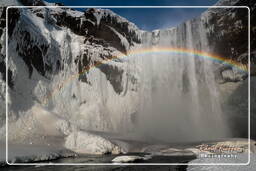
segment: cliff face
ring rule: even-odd
[[[77,11],[65,8],[35,8],[26,10],[10,8],[8,12],[9,19],[8,24],[8,82],[9,94],[8,98],[10,129],[10,140],[17,141],[25,136],[33,136],[33,128],[38,124],[33,116],[42,111],[48,112],[60,119],[64,120],[74,127],[81,129],[100,131],[130,131],[138,119],[139,103],[141,94],[140,85],[142,78],[140,73],[142,65],[138,64],[134,65],[129,59],[120,57],[125,55],[131,50],[141,46],[145,46],[145,40],[150,46],[159,45],[173,45],[177,47],[192,48],[199,50],[205,50],[204,42],[207,41],[207,51],[216,53],[221,56],[247,64],[247,17],[247,9],[209,9],[198,18],[179,25],[175,28],[159,31],[147,32],[140,30],[137,26],[107,9],[88,9],[84,12]],[[242,117],[242,126],[246,128],[247,104],[245,100],[246,88],[233,88],[247,83],[247,74],[241,73],[234,67],[219,64],[214,66],[216,70],[215,76],[219,83],[214,87],[223,90],[223,98],[219,103],[228,104],[227,110],[232,108],[241,101],[243,105],[230,112],[235,114],[231,115],[236,122],[233,126],[237,126],[237,120]],[[1,8],[0,31],[1,38],[0,55],[0,124],[4,133],[6,79],[5,74],[5,8]],[[187,68],[180,70],[184,82],[183,91],[188,91],[191,86],[186,86],[185,82],[193,82],[192,78],[186,78],[191,68],[189,64]],[[50,5],[45,2],[38,0],[36,1],[20,1],[25,5]],[[194,61],[195,74],[202,72],[200,61]],[[230,100],[232,96],[242,93],[243,97],[234,101]],[[251,4],[252,22],[255,17],[255,4]],[[28,119],[23,116],[32,116],[27,122],[31,123],[29,127],[22,123]],[[241,132],[236,132],[235,136],[245,136],[246,129]],[[252,38],[255,33],[255,23],[252,23]],[[252,52],[255,42],[254,37],[251,42]],[[255,62],[254,52],[250,61]],[[240,1],[236,1],[236,5],[242,5]],[[250,101],[255,104],[255,98]],[[21,126],[23,131],[17,131]],[[173,36],[177,36],[175,42]],[[207,82],[213,83],[212,79]],[[256,91],[252,88],[252,93]]]
[[[132,85],[127,91],[126,82],[130,82],[134,77],[126,69],[127,63],[120,59],[111,60],[112,58],[120,55],[124,55],[129,48],[135,43],[139,43],[139,31],[137,27],[123,18],[118,16],[109,10],[103,10],[89,9],[84,13],[82,12],[58,8],[56,9],[30,9],[26,10],[10,9],[9,16],[16,16],[9,23],[9,30],[8,34],[10,43],[9,50],[9,64],[12,77],[8,80],[14,84],[10,87],[10,111],[10,115],[16,118],[20,117],[22,111],[26,113],[36,104],[42,105],[45,109],[53,112],[78,126],[80,129],[89,129],[102,131],[107,130],[116,130],[122,127],[121,121],[127,120],[128,125],[130,120],[121,117],[129,117],[129,114],[134,113],[136,100],[133,100],[136,92],[132,91]]]
[[[249,11],[247,9],[240,8],[236,9],[224,10],[220,11],[212,9],[205,13],[208,17],[208,24],[206,25],[209,42],[214,52],[221,55],[244,64],[248,64],[248,15]],[[220,89],[223,95],[222,103],[231,126],[232,130],[235,130],[239,124],[240,130],[239,132],[234,131],[234,136],[242,136],[247,134],[248,120],[247,114],[248,112],[248,79],[243,75],[239,74],[235,68],[224,66],[220,66],[217,70],[216,76],[220,86]],[[248,6],[250,9],[250,44],[251,80],[250,84],[251,90],[250,96],[251,104],[251,130],[255,130],[255,117],[256,109],[254,105],[256,101],[254,96],[256,92],[255,86],[255,64],[256,55],[255,51],[256,43],[255,38],[256,34],[255,25],[255,2],[249,1],[220,1],[215,5],[225,5],[225,3],[237,6]],[[255,131],[251,131],[251,137],[255,139],[256,135]]]
[[[0,31],[1,40],[0,47],[0,62],[1,70],[0,68],[1,75],[0,84],[1,90],[0,88],[1,93],[0,100],[0,120],[1,120],[0,124],[3,125],[5,117],[5,90],[6,86],[5,84],[6,78],[5,71],[6,73],[5,56],[5,47],[4,43],[5,37],[5,15],[4,8],[1,8],[0,11],[1,17],[0,24],[1,22]]]

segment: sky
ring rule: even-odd
[[[183,22],[198,16],[207,9],[205,8],[174,8],[164,8],[166,9],[160,8],[113,8],[111,10],[125,18],[134,23],[141,29],[151,31],[156,29],[160,29],[173,27]],[[211,6],[215,4],[218,0],[45,0],[51,2],[60,2],[67,6]]]

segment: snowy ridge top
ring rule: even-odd
[[[4,2],[3,1],[4,4],[13,5],[22,5],[20,4],[27,5],[37,5],[56,6],[60,6],[60,8],[51,9],[53,10],[51,11],[56,11],[56,13],[61,13],[65,11],[68,14],[73,17],[82,18],[84,18],[84,14],[89,11],[93,11],[93,14],[97,20],[97,25],[100,24],[101,19],[111,18],[111,21],[107,20],[107,22],[112,22],[112,20],[115,20],[117,24],[118,23],[125,24],[125,28],[126,26],[130,32],[143,32],[145,31],[137,27],[137,25],[131,22],[125,18],[117,14],[111,10],[110,9],[98,8],[90,8],[85,10],[85,12],[79,11],[75,9],[67,8],[63,4],[59,3],[50,3],[46,1],[40,0],[10,0],[12,1],[3,0]],[[213,6],[231,6],[236,4],[240,1],[238,0],[220,0]],[[214,12],[214,9],[209,9],[202,13],[202,16],[208,16],[209,14]],[[163,30],[168,30],[172,28],[167,28],[165,29],[160,29]],[[153,30],[153,32],[154,32],[158,30]],[[149,32],[147,31],[146,31],[144,32]],[[1,1],[0,4],[2,3]]]
[[[109,16],[109,17],[114,18],[115,18],[118,23],[128,23],[128,27],[133,28],[135,30],[139,30],[139,28],[133,23],[129,21],[125,18],[117,14],[111,10],[109,9],[98,8],[96,9],[93,8],[93,9],[95,13],[103,18],[105,17],[105,18]],[[91,9],[87,9],[86,12],[93,10]]]

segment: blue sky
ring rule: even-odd
[[[150,8],[144,9],[138,8],[140,9],[130,8],[114,8],[110,10],[112,10],[116,13],[124,17],[130,21],[134,23],[140,28],[146,30],[152,30],[160,28],[166,28],[170,27],[175,26],[189,19],[199,16],[202,12],[206,10],[205,8],[200,8],[202,9],[196,8],[186,9],[182,8],[177,9]],[[45,0],[51,2],[60,2],[67,6],[210,6],[215,4],[219,0]]]

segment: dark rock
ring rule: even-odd
[[[81,25],[80,26],[81,22],[81,18],[72,16],[65,11],[64,11],[61,13],[53,14],[53,15],[57,21],[56,24],[60,26],[64,26],[69,28],[75,33],[79,35],[85,35],[85,32],[83,31],[85,28],[85,24],[90,24],[88,23],[84,23]]]
[[[215,30],[213,34],[209,35],[213,44],[217,45],[215,49],[221,56],[229,58],[234,59],[234,60],[243,53],[246,53],[248,50],[248,44],[244,42],[248,42],[248,9],[244,8],[232,8],[223,10],[221,13],[213,13],[211,19],[209,23],[213,25]],[[250,9],[251,32],[251,50],[254,50],[256,47],[256,13],[255,8],[256,10],[256,5],[254,1],[244,0],[246,1],[237,1],[233,6],[248,6]],[[253,56],[250,61],[255,64],[256,60]],[[224,35],[221,35],[220,32],[222,30],[226,31]],[[238,21],[241,23],[235,23],[238,25],[235,25],[234,21]]]
[[[8,33],[9,37],[11,37],[14,29],[16,25],[17,21],[18,22],[20,15],[20,14],[19,10],[14,8],[10,8],[9,10],[8,8]]]
[[[107,64],[102,64],[98,66],[97,67],[104,73],[105,73],[107,79],[112,85],[116,93],[120,94],[123,90],[122,80],[123,76],[123,72],[124,72],[123,70],[115,66]]]
[[[0,7],[0,18],[2,19],[6,19],[6,7]]]
[[[244,42],[248,42],[248,10],[245,8],[235,8],[237,9],[232,9],[217,13],[213,13],[210,18],[209,21],[209,26],[214,27],[213,31],[208,34],[208,37],[210,41],[211,45],[211,47],[214,47],[213,51],[223,57],[225,57],[228,59],[237,60],[235,59],[243,53],[244,53],[248,51],[248,44]]]
[[[95,36],[104,40],[108,42],[110,45],[111,46],[115,47],[116,49],[124,53],[127,53],[127,50],[125,46],[121,43],[122,41],[119,36],[115,33],[111,27],[105,25],[101,25],[97,31],[95,35]]]
[[[36,13],[37,16],[41,18],[44,18],[44,15],[41,13]]]
[[[43,0],[19,0],[23,5],[28,6],[45,6],[45,4]]]
[[[111,46],[124,53],[126,53],[128,49],[122,42],[120,35],[128,41],[129,45],[131,45],[135,42],[139,43],[140,40],[136,32],[138,30],[133,30],[128,27],[130,23],[126,20],[121,20],[117,17],[121,17],[113,13],[109,14],[101,14],[102,16],[100,23],[97,26],[97,20],[94,14],[98,12],[99,13],[104,13],[100,10],[93,9],[89,9],[85,11],[84,16],[79,17],[71,15],[65,11],[61,13],[54,13],[53,15],[57,21],[56,24],[60,26],[64,26],[70,28],[75,34],[86,36],[86,41],[90,37],[94,37],[95,39],[104,41],[104,46]]]
[[[0,72],[4,81],[6,82],[6,66],[5,62],[1,61],[3,62],[0,62]],[[8,86],[11,88],[15,87],[14,86],[13,76],[12,71],[8,69]]]
[[[57,2],[54,4],[57,6],[65,6],[63,3]]]
[[[114,28],[127,39],[130,44],[134,43],[132,42],[141,43],[141,40],[139,39],[135,30],[129,30],[129,26],[128,28],[129,23],[128,21],[126,22],[118,22],[117,17],[120,17],[116,15],[103,15],[101,19],[101,24],[103,25],[107,25],[113,28]]]
[[[78,77],[79,81],[80,81],[90,84],[90,83],[87,78],[86,72],[89,70],[90,64],[90,59],[87,55],[86,53],[76,59],[76,63],[78,63],[78,69],[79,79]]]
[[[43,56],[45,55],[48,48],[48,45],[41,45],[39,48],[34,42],[33,44],[33,40],[31,37],[30,33],[26,31],[21,31],[22,38],[21,36],[21,38],[22,42],[19,44],[17,44],[17,49],[18,53],[22,58],[26,64],[28,68],[29,73],[29,77],[31,77],[33,70],[33,66],[41,75],[45,76],[46,71],[52,71],[51,66],[46,66],[44,62]],[[27,45],[31,45],[32,46],[27,46]]]

